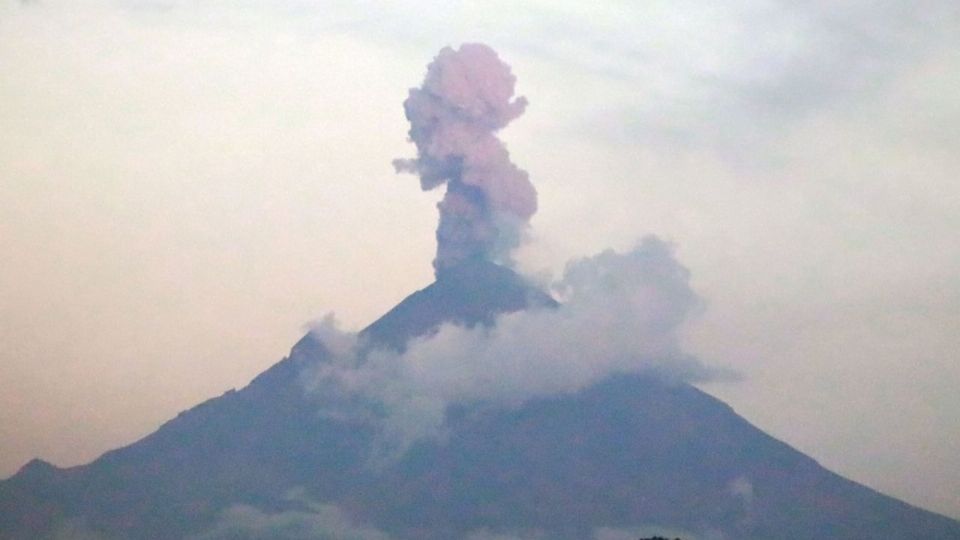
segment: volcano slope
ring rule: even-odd
[[[277,538],[442,539],[495,537],[585,539],[658,527],[683,534],[687,538],[812,539],[959,539],[960,523],[890,498],[824,469],[817,462],[757,429],[721,402],[690,385],[637,375],[616,375],[579,391],[534,399],[509,407],[474,404],[453,405],[445,413],[445,437],[422,439],[394,460],[372,467],[369,458],[377,429],[373,422],[320,415],[313,395],[304,390],[303,372],[330,359],[330,350],[309,333],[293,347],[289,356],[255,378],[247,387],[210,400],[182,413],[137,443],[107,453],[88,465],[61,469],[36,459],[0,485],[0,539],[69,538]],[[428,334],[443,322],[494,325],[496,314],[524,309],[551,309],[555,301],[506,268],[476,261],[442,274],[436,282],[410,296],[359,334],[366,346],[402,349],[409,338]]]

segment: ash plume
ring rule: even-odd
[[[537,210],[537,194],[525,171],[513,164],[504,145],[496,136],[497,131],[522,114],[527,104],[524,97],[514,97],[515,78],[510,69],[491,48],[482,44],[464,44],[458,49],[444,47],[428,67],[426,76],[421,87],[411,89],[404,103],[405,114],[411,125],[408,135],[417,148],[416,159],[398,159],[393,162],[397,171],[417,174],[424,191],[446,184],[446,194],[438,206],[440,218],[436,235],[438,244],[434,267],[438,276],[446,269],[476,258],[508,263],[511,250],[518,245],[530,218]]]
[[[386,347],[369,348],[356,334],[340,331],[332,314],[312,329],[313,338],[324,346],[330,357],[306,370],[303,381],[325,417],[374,424],[379,432],[370,462],[376,466],[400,457],[417,440],[442,437],[449,405],[515,406],[539,397],[576,392],[617,374],[642,374],[670,382],[707,380],[732,374],[708,367],[681,349],[680,331],[702,303],[689,284],[689,272],[675,257],[671,245],[651,235],[623,254],[610,250],[569,262],[561,279],[550,285],[558,305],[497,314],[485,325],[471,325],[447,320],[430,333],[409,339],[401,351]],[[424,191],[446,184],[446,193],[439,205],[438,250],[434,265],[438,278],[464,262],[477,259],[497,263],[509,262],[510,249],[516,246],[536,207],[536,193],[525,172],[514,165],[496,132],[522,113],[527,101],[514,95],[514,76],[491,48],[480,44],[465,44],[456,50],[444,47],[429,66],[422,86],[411,90],[404,106],[411,124],[410,137],[419,151],[416,159],[394,161],[398,170],[417,173]]]

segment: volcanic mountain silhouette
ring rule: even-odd
[[[178,415],[141,441],[107,453],[88,465],[62,469],[35,459],[0,485],[0,539],[69,538],[342,538],[459,539],[475,531],[538,532],[540,538],[591,539],[599,528],[630,530],[653,525],[703,538],[756,539],[960,539],[960,523],[894,499],[828,471],[812,459],[755,428],[725,404],[690,385],[636,375],[617,375],[577,392],[533,399],[513,407],[456,405],[446,411],[446,437],[419,441],[397,460],[372,468],[367,458],[376,435],[374,427],[361,419],[322,416],[301,378],[306,368],[329,360],[330,351],[309,333],[281,360],[239,391],[230,391]],[[427,335],[445,321],[463,325],[494,324],[497,314],[525,309],[552,309],[556,301],[507,268],[475,260],[441,274],[436,282],[410,296],[359,334],[366,346],[402,349],[409,338]],[[305,515],[319,507],[303,501],[315,501],[366,527],[359,532],[295,528],[223,529],[223,522],[237,507],[260,516]]]

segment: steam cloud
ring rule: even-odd
[[[402,354],[387,349],[361,353],[354,335],[338,331],[331,317],[315,328],[313,336],[326,346],[332,358],[314,366],[306,378],[311,393],[323,400],[322,411],[329,417],[373,420],[382,428],[381,457],[388,459],[401,455],[412,443],[421,438],[442,435],[447,405],[462,403],[488,403],[514,406],[536,397],[579,390],[617,373],[644,373],[672,380],[704,380],[720,374],[682,351],[679,344],[682,325],[700,305],[700,299],[689,287],[689,271],[676,261],[668,244],[651,236],[625,254],[609,251],[569,263],[563,277],[552,287],[562,301],[561,306],[499,315],[492,327],[445,324],[433,335],[412,340]]]
[[[466,260],[480,258],[500,263],[509,261],[510,251],[518,245],[530,218],[537,210],[537,194],[526,173],[511,162],[507,150],[495,133],[523,113],[528,102],[522,97],[513,98],[515,79],[508,65],[502,62],[491,48],[481,44],[464,44],[457,51],[446,46],[429,66],[422,87],[411,89],[403,107],[411,126],[408,134],[417,147],[417,159],[395,159],[394,165],[398,172],[411,172],[419,175],[422,190],[430,190],[447,183],[447,191],[439,206],[440,220],[436,235],[438,246],[434,267],[437,274]]]

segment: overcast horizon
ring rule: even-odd
[[[0,1],[0,246],[8,261],[0,270],[0,475],[6,478],[35,456],[65,467],[88,462],[109,449],[132,443],[187,408],[245,383],[284,356],[312,323],[332,310],[348,329],[359,329],[432,280],[437,204],[443,191],[420,192],[415,178],[394,173],[392,160],[414,156],[402,103],[442,46],[486,42],[511,66],[528,110],[502,132],[514,162],[527,171],[539,194],[539,210],[516,257],[519,270],[543,282],[561,276],[565,262],[612,248],[623,251],[650,233],[671,242],[704,305],[685,332],[685,347],[707,363],[737,370],[742,378],[701,385],[756,425],[840,474],[921,507],[960,519],[960,361],[960,243],[956,239],[960,221],[960,7],[951,2],[856,2],[847,4],[740,1],[721,7],[698,1],[585,7],[573,2],[526,2],[522,8],[473,4],[272,1]]]

